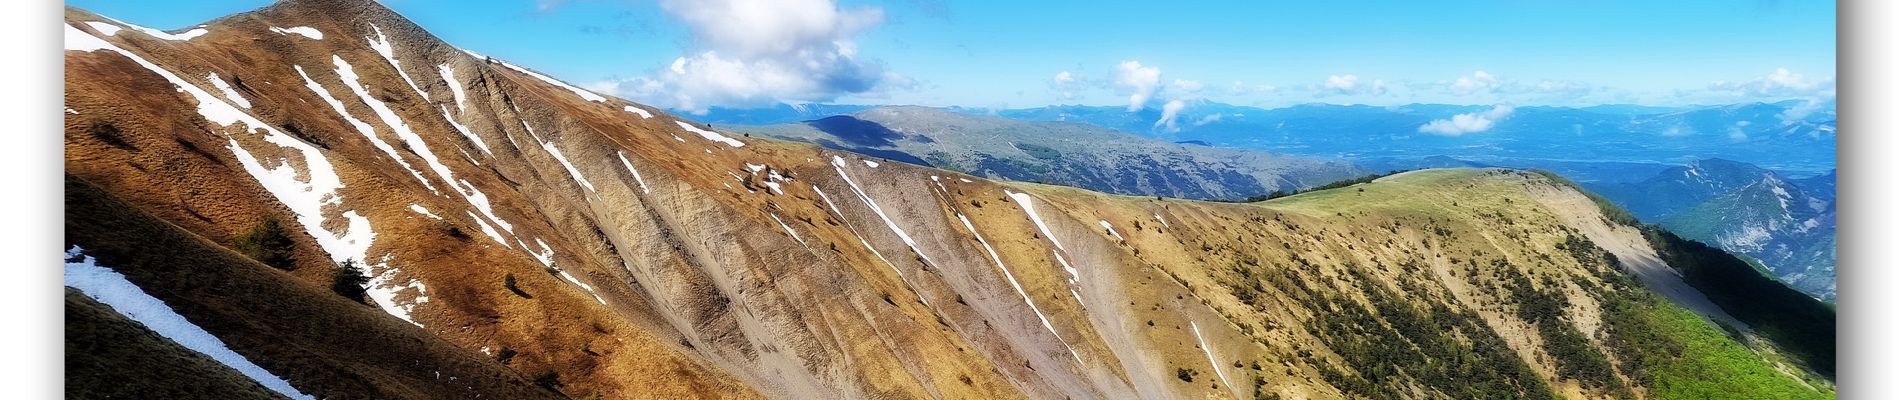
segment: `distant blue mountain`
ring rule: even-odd
[[[1363,163],[1417,160],[1438,155],[1489,163],[1507,160],[1553,163],[1615,163],[1580,169],[1601,170],[1599,175],[1615,175],[1606,166],[1633,167],[1638,175],[1614,180],[1636,180],[1669,165],[1680,165],[1696,159],[1717,158],[1740,161],[1780,171],[1813,174],[1835,168],[1835,112],[1831,104],[1805,113],[1800,101],[1681,107],[1606,105],[1582,107],[1521,106],[1487,130],[1450,137],[1419,132],[1419,127],[1433,121],[1492,109],[1481,105],[1412,104],[1397,106],[1306,104],[1270,109],[1201,101],[1190,104],[1171,124],[1160,123],[1161,111],[1149,107],[1132,112],[1121,106],[1059,105],[1021,109],[945,108],[959,113],[993,115],[1025,121],[1059,121],[1085,124],[1134,133],[1169,142],[1204,143],[1211,146],[1261,150],[1293,155],[1346,159]],[[700,120],[725,124],[764,125],[812,120],[866,110],[869,106],[841,105],[780,106],[747,110],[715,109]],[[1607,177],[1574,177],[1580,180],[1615,179]]]
[[[853,113],[879,107],[866,105],[813,104],[794,105],[781,103],[768,108],[752,108],[740,109],[717,107],[712,107],[703,115],[692,115],[693,119],[700,122],[718,124],[757,125],[765,125],[798,122],[820,119],[826,117]],[[688,114],[674,109],[675,113],[686,115]]]
[[[1662,164],[1680,164],[1699,158],[1733,159],[1780,170],[1819,172],[1833,168],[1835,148],[1834,110],[1829,107],[1795,118],[1800,102],[1764,103],[1671,108],[1624,105],[1581,107],[1520,106],[1488,130],[1449,137],[1419,132],[1419,127],[1435,120],[1488,110],[1490,106],[1419,104],[1386,107],[1359,105],[1308,104],[1268,109],[1204,102],[1189,106],[1176,119],[1172,128],[1155,125],[1161,114],[1153,109],[1129,112],[1124,108],[1105,106],[1056,106],[998,111],[998,115],[1017,119],[1076,122],[1135,132],[1164,140],[1205,142],[1216,146],[1266,150],[1297,155],[1343,158],[1358,161],[1382,158],[1397,159],[1448,156],[1481,161],[1488,158],[1531,159]]]

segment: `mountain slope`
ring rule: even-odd
[[[829,147],[992,178],[1049,183],[1121,194],[1235,200],[1282,190],[1291,191],[1366,174],[1349,163],[1263,153],[1166,143],[1123,132],[1075,124],[1019,121],[996,117],[972,115],[925,107],[885,107],[797,123],[756,127],[740,126],[732,129],[764,136],[816,143]]]
[[[1351,187],[1246,204],[1116,196],[1057,186],[993,181],[798,143],[736,135],[562,83],[529,70],[451,47],[370,0],[292,0],[207,23],[202,35],[157,35],[75,9],[67,10],[66,96],[67,241],[303,394],[339,398],[691,398],[1078,398],[1611,397],[1633,392],[1667,399],[1706,396],[1831,397],[1831,384],[1776,356],[1775,343],[1726,336],[1713,322],[1734,318],[1674,276],[1633,228],[1611,225],[1583,194],[1531,173],[1468,169],[1413,172]],[[362,304],[331,292],[340,262],[363,266],[369,280]],[[107,369],[78,372],[124,380],[153,379]]]

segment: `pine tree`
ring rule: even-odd
[[[339,295],[359,303],[367,304],[366,293],[366,288],[369,278],[361,268],[357,266],[354,260],[346,260],[338,264],[332,276],[331,290]]]

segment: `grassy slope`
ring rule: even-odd
[[[222,341],[234,350],[316,397],[389,398],[467,397],[558,398],[559,394],[534,386],[527,378],[475,352],[457,347],[377,310],[345,299],[197,237],[117,199],[81,179],[67,175],[65,244],[77,245]],[[108,376],[110,380],[138,381],[107,364],[84,364],[68,370],[68,374]],[[435,372],[460,378],[453,383],[436,378]]]
[[[1730,398],[1756,396],[1760,398],[1825,398],[1831,395],[1808,389],[1774,370],[1772,366],[1711,323],[1644,291],[1627,291],[1605,296],[1608,325],[1614,327],[1603,332],[1608,342],[1628,345],[1607,352],[1618,358],[1639,360],[1626,366],[1625,372],[1648,376],[1651,396],[1660,398]],[[1461,208],[1484,207],[1516,202],[1511,186],[1478,184],[1468,180],[1471,170],[1429,170],[1402,175],[1372,184],[1303,194],[1258,204],[1265,207],[1316,215],[1367,212],[1451,217]],[[1434,198],[1447,187],[1464,189],[1455,196],[1463,201]],[[1725,276],[1760,277],[1742,264],[1743,268],[1719,273]],[[1737,301],[1716,300],[1727,309]],[[1821,370],[1831,371],[1831,361]]]
[[[168,340],[120,314],[108,306],[88,298],[76,290],[67,288],[65,298],[65,397],[72,399],[135,398],[228,398],[279,399],[284,398],[210,358]],[[189,385],[178,385],[173,382],[193,382]]]

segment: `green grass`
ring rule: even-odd
[[[1685,281],[1706,295],[1713,302],[1816,372],[1827,377],[1834,376],[1836,344],[1836,315],[1832,307],[1759,272],[1754,266],[1720,249],[1682,238],[1652,226],[1645,229],[1645,236],[1666,262],[1682,272]]]
[[[1833,399],[1833,394],[1807,388],[1794,378],[1774,370],[1755,353],[1731,339],[1713,324],[1686,310],[1666,304],[1652,295],[1632,299],[1614,299],[1606,303],[1605,321],[1613,333],[1607,340],[1622,361],[1623,370],[1640,384],[1648,387],[1650,399]]]

